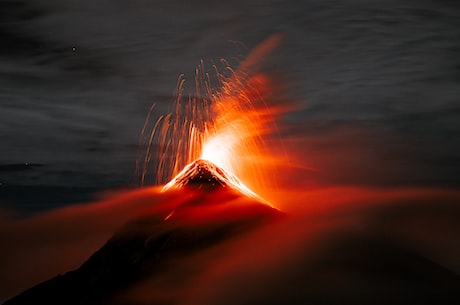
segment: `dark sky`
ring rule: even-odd
[[[140,133],[148,109],[155,101],[159,114],[168,110],[178,75],[183,72],[192,85],[195,68],[201,60],[210,61],[225,58],[235,65],[258,44],[274,33],[283,33],[285,38],[275,53],[263,62],[264,68],[283,80],[289,89],[283,98],[301,103],[296,111],[285,115],[280,123],[281,136],[289,143],[298,143],[302,148],[295,157],[306,166],[315,165],[317,172],[297,172],[297,183],[304,181],[335,185],[414,186],[456,187],[460,186],[460,56],[460,7],[456,1],[359,1],[238,1],[219,4],[212,1],[80,0],[2,0],[0,4],[0,201],[2,207],[25,212],[33,212],[72,202],[87,201],[100,191],[132,186]]]

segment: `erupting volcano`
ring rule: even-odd
[[[276,156],[270,151],[265,142],[266,138],[276,133],[276,121],[283,109],[271,99],[273,93],[278,88],[272,78],[256,69],[259,62],[279,43],[280,35],[274,35],[261,44],[234,70],[225,59],[208,67],[203,62],[196,68],[194,94],[184,94],[185,79],[183,75],[179,77],[172,109],[169,114],[160,116],[157,120],[151,119],[155,106],[149,112],[142,131],[142,145],[146,149],[139,155],[137,168],[141,184],[150,183],[161,185],[166,184],[164,190],[176,188],[194,182],[189,176],[202,171],[206,172],[203,176],[210,175],[214,185],[229,185],[234,189],[252,197],[262,198],[261,194],[255,195],[263,190],[269,178],[263,168],[276,160]]]
[[[249,189],[234,175],[217,166],[210,161],[203,159],[198,159],[189,164],[175,177],[163,187],[162,191],[165,191],[173,189],[190,188],[207,191],[210,191],[223,188],[229,188],[233,190],[238,191],[245,195],[256,198],[262,201],[264,200]]]
[[[313,190],[308,188],[308,180],[283,159],[284,146],[278,142],[276,122],[288,105],[275,100],[278,82],[257,68],[257,64],[276,44],[280,37],[274,36],[258,47],[235,70],[224,60],[208,69],[203,62],[196,70],[194,94],[184,94],[185,79],[180,75],[171,113],[153,119],[155,107],[151,108],[142,130],[142,140],[137,168],[142,188],[91,204],[59,210],[16,225],[0,227],[0,237],[5,237],[3,267],[14,275],[17,271],[11,261],[18,259],[23,263],[23,278],[42,267],[41,261],[52,265],[66,259],[75,264],[52,270],[21,288],[33,287],[6,301],[5,305],[58,304],[77,305],[86,304],[111,305],[152,304],[199,305],[284,304],[460,304],[458,290],[460,283],[459,243],[460,195],[458,191],[407,189],[384,190],[337,186]],[[289,150],[303,159],[311,159],[304,141],[292,141]],[[270,173],[286,178],[278,196],[269,191]],[[371,163],[358,155],[353,159],[363,162],[361,169]],[[317,150],[317,154],[328,153],[329,145]],[[289,215],[271,206],[268,199]],[[354,162],[347,169],[355,170]],[[309,165],[300,168],[311,170]],[[80,251],[80,257],[73,258]]]
[[[230,175],[212,163],[206,160],[198,159],[184,168],[176,177],[163,187],[163,191],[173,188],[179,188],[187,186],[194,186],[198,188],[205,186],[209,189],[215,189],[221,187],[225,187],[231,183],[237,187],[239,182],[236,177]]]

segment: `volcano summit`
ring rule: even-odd
[[[262,198],[252,191],[239,180],[236,176],[232,174],[208,160],[204,159],[198,159],[185,166],[183,170],[175,177],[163,187],[162,191],[184,188],[191,188],[199,190],[212,191],[217,189],[226,188],[238,191],[243,194],[257,199],[261,201],[265,201]]]

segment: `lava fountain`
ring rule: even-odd
[[[152,106],[142,130],[142,137],[145,149],[138,161],[137,169],[140,174],[141,184],[146,183],[146,177],[155,173],[154,184],[164,185],[163,190],[179,188],[190,173],[205,167],[207,172],[212,172],[214,179],[226,179],[226,184],[247,195],[262,199],[245,184],[261,189],[268,178],[262,167],[274,159],[263,139],[276,131],[276,120],[282,109],[269,101],[276,86],[272,78],[256,69],[259,61],[270,53],[279,42],[281,36],[275,35],[263,42],[241,62],[237,69],[233,69],[227,61],[222,58],[218,64],[211,64],[209,69],[202,60],[195,72],[194,95],[184,93],[185,79],[183,74],[179,76],[172,110],[169,114],[160,116],[156,121],[151,120],[151,113],[156,108]],[[241,182],[237,177],[243,177]],[[193,170],[197,165],[199,169]]]

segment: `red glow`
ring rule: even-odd
[[[234,70],[225,60],[221,60],[220,65],[213,64],[211,73],[202,61],[196,70],[195,81],[195,92],[193,96],[184,96],[185,79],[180,75],[177,87],[173,110],[170,114],[160,117],[149,131],[147,127],[150,119],[150,113],[143,130],[147,148],[140,165],[142,184],[149,173],[156,173],[155,184],[163,184],[182,172],[186,166],[198,158],[208,160],[243,182],[235,183],[247,194],[255,194],[250,188],[260,192],[269,179],[264,169],[268,161],[272,162],[276,158],[266,145],[265,139],[277,131],[276,120],[284,110],[270,101],[271,94],[276,90],[275,82],[271,77],[257,70],[256,65],[279,43],[280,37],[275,35],[261,44]],[[159,145],[157,150],[152,146]],[[165,189],[170,188],[170,182]]]

